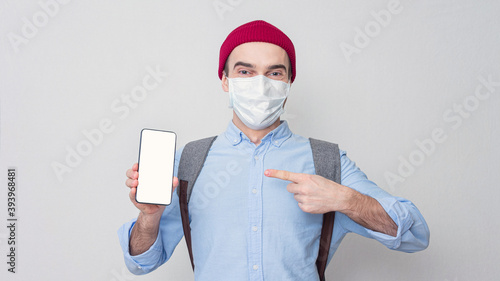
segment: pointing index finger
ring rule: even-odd
[[[267,169],[264,173],[267,177],[271,177],[293,182],[298,183],[302,180],[302,174],[298,173],[290,172],[289,171],[281,170]]]

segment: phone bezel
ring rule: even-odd
[[[176,133],[172,131],[156,129],[148,128],[144,128],[141,130],[140,137],[139,150],[138,157],[138,161],[139,183],[136,189],[135,199],[138,203],[142,204],[159,205],[167,206],[171,204],[172,203],[173,189],[173,177],[174,175],[175,163],[176,147],[177,137]],[[140,170],[141,148],[143,140],[143,132],[146,131],[156,131],[161,132],[170,133],[174,135],[174,150],[172,167],[172,185],[170,188],[170,201],[168,204],[162,203],[146,202],[142,202],[138,200],[138,195],[140,188]]]

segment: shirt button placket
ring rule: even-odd
[[[249,233],[249,247],[248,251],[249,263],[249,280],[263,280],[262,265],[262,232],[261,234],[262,226],[262,194],[263,156],[263,145],[261,145],[255,149],[253,155],[253,165],[251,166],[249,186],[249,227],[248,225]]]

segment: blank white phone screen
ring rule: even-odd
[[[176,134],[173,132],[149,129],[142,129],[141,136],[139,154],[139,170],[138,185],[136,195],[136,201],[140,203],[156,204],[161,205],[168,205],[171,203],[173,174],[176,142]]]

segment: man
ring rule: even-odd
[[[353,232],[377,240],[390,249],[411,252],[425,249],[429,241],[429,230],[421,214],[410,201],[392,196],[378,187],[365,176],[346,155],[345,151],[340,150],[341,185],[316,174],[309,139],[294,134],[289,130],[287,122],[279,119],[296,72],[294,47],[290,39],[277,28],[263,21],[255,21],[243,25],[231,32],[221,47],[219,70],[223,91],[228,92],[233,112],[233,118],[228,127],[213,143],[194,187],[189,205],[189,213],[196,280],[319,280],[316,264],[323,214],[332,211],[336,212],[328,261],[333,255],[346,233]],[[173,203],[167,207],[140,204],[135,201],[138,174],[136,162],[127,172],[130,199],[140,211],[138,218],[122,226],[119,235],[127,266],[134,274],[146,274],[170,259],[174,249],[183,236],[178,197],[174,191]],[[181,151],[176,154],[175,175],[178,168]],[[174,177],[174,187],[179,183]]]

